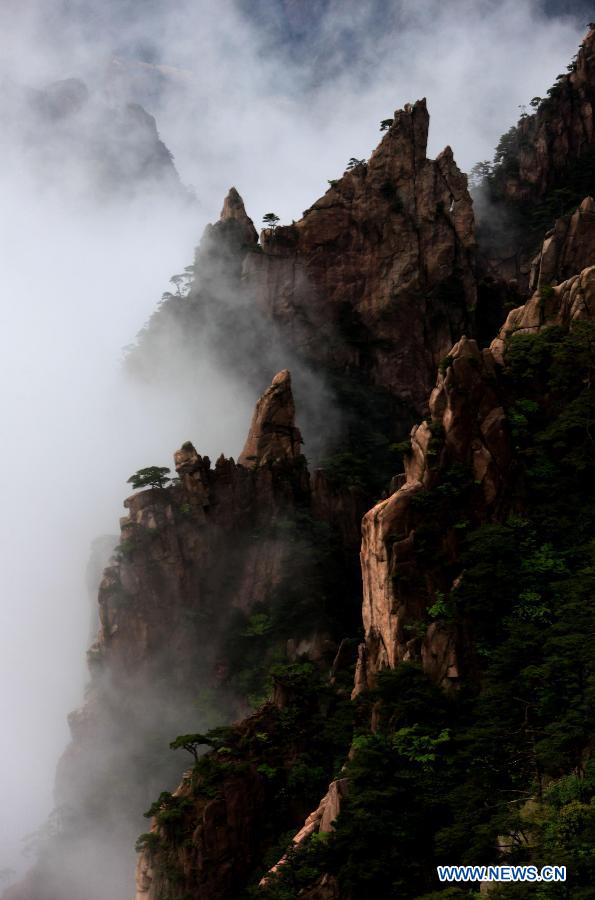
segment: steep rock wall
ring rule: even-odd
[[[558,219],[551,231],[547,233],[539,252],[532,263],[529,284],[529,289],[531,294],[549,286],[559,283],[580,272],[595,262],[595,203],[592,197],[586,197],[572,214]]]
[[[538,111],[531,115],[524,113],[515,126],[502,136],[490,173],[476,188],[475,196],[477,212],[480,267],[489,277],[513,282],[525,299],[535,288],[535,268],[532,261],[546,231],[555,225],[557,241],[567,228],[569,218],[585,197],[595,192],[595,138],[593,128],[593,105],[595,101],[595,30],[589,30],[567,74],[561,74],[544,98],[533,98]],[[571,271],[568,266],[572,258],[559,257],[557,281],[564,279],[592,262],[588,258]],[[584,233],[588,209],[578,229]],[[480,308],[483,290],[480,284]]]
[[[207,227],[197,250],[187,297],[172,298],[154,315],[130,363],[147,374],[169,364],[158,338],[169,322],[180,323],[180,346],[197,347],[208,333],[208,350],[255,384],[262,378],[262,367],[290,365],[298,379],[304,416],[309,416],[307,384],[329,377],[354,377],[360,385],[373,385],[406,406],[408,421],[424,412],[437,363],[463,331],[469,330],[476,299],[474,217],[465,175],[458,170],[449,146],[433,161],[426,157],[429,117],[424,100],[395,113],[394,121],[368,161],[360,161],[340,178],[294,224],[263,230],[260,243],[237,191],[231,188],[218,222]]]
[[[188,442],[175,454],[177,478],[170,486],[139,491],[125,500],[127,514],[121,521],[121,539],[99,587],[99,632],[88,653],[91,680],[83,706],[68,717],[73,737],[58,767],[55,795],[61,818],[57,835],[43,846],[40,860],[26,882],[12,889],[11,900],[81,900],[106,900],[131,894],[135,838],[142,829],[142,814],[159,791],[179,781],[181,761],[167,750],[168,742],[191,726],[205,727],[205,704],[220,722],[248,711],[246,700],[227,685],[228,663],[222,645],[230,621],[237,612],[248,617],[256,604],[266,605],[295,566],[294,553],[304,551],[284,524],[310,517],[338,534],[346,555],[355,556],[362,508],[357,492],[333,487],[321,474],[310,480],[302,450],[288,370],[280,372],[257,405],[241,463],[220,456],[214,466]],[[331,660],[335,649],[328,635],[305,624],[296,634],[299,652]],[[104,858],[110,877],[96,879],[89,871],[91,858]],[[233,801],[241,842],[248,832],[241,808],[247,796]],[[296,655],[293,644],[286,653]]]
[[[551,187],[557,184],[572,162],[583,156],[592,149],[595,139],[593,114],[595,99],[595,30],[590,30],[580,47],[571,71],[561,76],[539,107],[535,115],[522,117],[518,124],[519,138],[518,173],[508,175],[504,187],[505,197],[515,201],[543,197]]]
[[[429,419],[411,430],[411,452],[406,456],[404,482],[397,491],[370,510],[364,518],[361,556],[364,594],[363,615],[366,639],[360,650],[354,695],[373,685],[376,672],[404,660],[418,660],[434,680],[445,687],[456,685],[460,676],[473,667],[466,631],[428,620],[428,609],[456,586],[462,574],[458,551],[457,520],[475,522],[498,521],[511,506],[517,475],[506,411],[506,384],[502,369],[506,339],[513,333],[538,330],[556,324],[571,328],[574,321],[595,321],[595,267],[590,267],[552,289],[546,298],[537,291],[525,305],[512,311],[491,348],[480,352],[475,342],[463,337],[451,350],[431,394]],[[436,515],[439,561],[424,556],[423,533]]]
[[[367,163],[362,161],[345,174],[293,225],[263,231],[263,253],[247,255],[243,274],[258,304],[274,320],[305,357],[332,368],[358,369],[366,376],[422,412],[437,363],[468,324],[475,303],[474,260],[475,245],[473,212],[466,177],[459,171],[448,146],[434,162],[426,157],[429,117],[424,100],[395,113],[393,123]]]

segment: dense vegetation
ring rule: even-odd
[[[579,323],[569,334],[554,326],[538,334],[515,335],[509,342],[505,380],[508,418],[516,446],[518,474],[502,519],[467,528],[462,544],[460,585],[429,612],[471,629],[478,676],[449,697],[440,693],[416,665],[404,664],[380,676],[376,690],[361,697],[356,714],[355,752],[346,766],[351,788],[333,833],[310,842],[271,883],[263,895],[271,900],[296,897],[301,886],[312,883],[320,872],[335,873],[346,898],[470,897],[479,887],[441,887],[436,880],[435,864],[504,862],[567,865],[567,884],[501,886],[494,896],[590,898],[595,880],[595,767],[590,757],[595,724],[595,607],[593,603],[595,564],[593,485],[593,377],[595,373],[595,328]],[[460,503],[468,487],[462,472],[451,472],[446,481]],[[429,552],[437,534],[428,533],[419,552]],[[452,504],[446,503],[442,514],[452,515]]]
[[[185,855],[192,852],[197,824],[206,805],[223,797],[225,790],[237,790],[239,804],[247,793],[251,798],[250,845],[239,848],[238,857],[257,861],[251,876],[244,863],[237,862],[236,886],[246,880],[254,883],[246,896],[252,896],[260,877],[280,859],[290,838],[325,792],[329,781],[339,775],[351,741],[353,711],[347,688],[353,681],[353,668],[344,669],[332,687],[311,662],[272,667],[269,675],[277,703],[265,703],[257,713],[237,726],[216,728],[204,735],[184,735],[171,744],[174,749],[184,748],[190,751],[195,761],[176,795],[164,791],[145,814],[154,817],[159,829],[140,836],[136,849],[150,847],[161,876],[175,897],[193,896],[193,882],[187,883],[183,863]],[[196,749],[201,743],[212,751],[196,758]]]
[[[287,644],[290,639],[298,650],[301,640],[319,640],[321,657],[329,666],[340,639],[352,639],[354,647],[361,636],[361,600],[358,581],[357,560],[342,547],[340,537],[327,523],[314,520],[307,510],[298,510],[294,515],[277,521],[254,536],[257,540],[281,540],[290,551],[282,580],[267,599],[255,604],[249,613],[236,609],[226,627],[222,642],[221,654],[228,668],[226,684],[238,695],[247,699],[256,708],[270,693],[270,669],[287,660]]]
[[[279,666],[287,657],[288,643],[316,634],[334,646],[347,634],[352,651],[358,637],[359,607],[348,586],[356,583],[336,535],[305,512],[254,538],[290,542],[293,560],[275,594],[246,614],[237,610],[227,625],[221,652],[227,663],[226,686],[260,710],[239,727],[179,737],[172,746],[187,749],[197,758],[179,796],[163,793],[150,810],[160,829],[141,837],[139,846],[149,846],[175,897],[185,897],[180,853],[192,847],[192,834],[204,804],[221,797],[225,783],[236,780],[250,791],[256,782],[263,792],[251,833],[250,861],[237,876],[238,899],[291,900],[326,875],[335,880],[343,900],[479,897],[479,885],[442,886],[435,875],[438,863],[566,865],[567,883],[491,887],[490,896],[520,898],[591,898],[595,879],[595,765],[590,757],[595,725],[595,656],[593,454],[595,328],[580,322],[569,332],[557,327],[509,338],[505,371],[498,375],[516,459],[502,504],[492,519],[482,521],[473,474],[460,463],[441,470],[433,488],[418,492],[411,505],[418,522],[413,543],[420,569],[443,588],[418,622],[406,624],[418,638],[433,621],[459,631],[467,675],[449,694],[439,690],[417,664],[409,662],[379,674],[375,688],[349,702],[352,666],[331,683],[324,673],[330,660]],[[362,371],[326,372],[325,378],[342,413],[342,432],[321,459],[330,481],[374,500],[400,468],[405,445],[397,443],[413,420],[411,412],[365,382],[370,337],[352,309],[341,309],[334,339],[357,349]],[[492,209],[504,204],[507,213],[492,231],[479,227],[484,250],[510,239],[520,253],[534,250],[551,224],[595,191],[595,150],[571,160],[539,196],[528,185],[522,202],[505,200],[505,180],[518,177],[520,156],[531,149],[539,118],[523,115],[520,124],[501,137],[493,164],[482,164],[476,173]],[[290,841],[307,813],[315,809],[330,780],[346,776],[350,787],[333,832],[313,835],[297,848]],[[206,292],[191,288],[166,302],[197,332],[211,301]],[[486,305],[499,308],[477,325],[488,342],[507,307],[520,303],[514,287],[484,286]],[[556,104],[570,88],[562,75],[545,98],[531,101],[541,120],[556,113]],[[229,322],[224,304],[217,314],[216,339],[222,349],[228,344]],[[434,425],[427,457],[438,468],[444,434]],[[243,334],[262,337],[249,308],[242,308]],[[262,887],[258,882],[285,853],[285,863]],[[281,688],[283,699],[277,706],[266,699]],[[251,348],[241,348],[240,358],[254,360]]]

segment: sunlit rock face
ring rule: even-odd
[[[593,264],[595,260],[595,202],[592,197],[586,197],[572,214],[558,219],[553,228],[546,235],[539,252],[532,262],[529,284],[530,293],[558,284]]]
[[[394,666],[401,660],[419,660],[436,681],[445,686],[456,684],[462,673],[460,660],[462,636],[445,626],[433,624],[425,628],[423,634],[413,634],[415,623],[424,622],[427,608],[435,602],[440,591],[447,592],[453,585],[444,583],[445,564],[437,573],[419,559],[416,544],[416,530],[424,521],[424,508],[415,504],[416,497],[440,484],[444,472],[457,463],[472,471],[477,490],[473,514],[481,519],[497,512],[500,492],[506,480],[511,460],[511,451],[504,413],[496,382],[495,364],[489,351],[480,352],[474,340],[463,338],[450,350],[447,369],[440,374],[431,396],[429,419],[411,431],[411,450],[406,459],[405,483],[394,494],[374,507],[364,518],[361,557],[364,595],[363,614],[366,642],[361,649],[355,688],[356,693],[374,683],[374,676],[381,668]],[[456,532],[445,531],[443,539],[445,559],[456,565],[458,546]]]
[[[496,360],[502,361],[507,337],[516,333],[528,332],[532,333],[547,325],[559,325],[567,328],[577,321],[595,321],[595,266],[591,266],[558,285],[542,285],[529,299],[526,304],[511,311],[499,333],[492,343],[491,350]]]
[[[270,387],[259,401],[255,410],[248,437],[243,450],[238,459],[238,464],[251,468],[257,468],[268,462],[274,463],[282,459],[295,460],[300,456],[302,439],[299,431],[294,424],[295,417],[289,370],[284,370],[276,375]]]
[[[439,567],[419,556],[418,530],[427,523],[428,512],[415,500],[426,492],[444,486],[454,466],[470,473],[472,485],[465,513],[471,522],[498,521],[508,509],[516,481],[513,446],[505,411],[506,382],[502,375],[506,338],[516,332],[534,332],[556,324],[568,328],[578,321],[595,322],[595,265],[580,272],[545,294],[536,292],[525,305],[513,310],[489,349],[479,350],[475,341],[463,338],[454,345],[443,364],[430,398],[430,417],[411,431],[411,449],[406,457],[404,483],[389,498],[380,502],[364,516],[361,557],[363,584],[363,617],[366,639],[361,647],[354,694],[373,685],[376,672],[404,660],[419,660],[433,679],[446,688],[455,687],[462,675],[469,673],[468,638],[461,630],[435,621],[415,634],[415,624],[427,621],[427,610],[442,595],[454,590],[463,574],[459,558],[459,541],[455,528],[445,527],[441,541],[442,559]]]

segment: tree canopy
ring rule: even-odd
[[[127,483],[131,483],[134,489],[148,488],[146,487],[163,489],[170,480],[169,475],[170,469],[166,467],[150,466],[139,470],[127,479]]]

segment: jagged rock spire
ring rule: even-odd
[[[245,208],[243,200],[241,196],[235,187],[231,187],[224,201],[222,210],[220,216],[220,222],[226,222],[232,220],[238,223],[242,226],[242,232],[245,244],[253,244],[257,242],[258,236],[252,220],[247,214]]]
[[[270,386],[264,393],[257,403],[246,442],[237,462],[244,467],[255,468],[270,462],[296,459],[301,453],[302,438],[299,430],[295,425],[295,409],[291,384],[291,378],[289,370],[283,370],[275,376]]]

